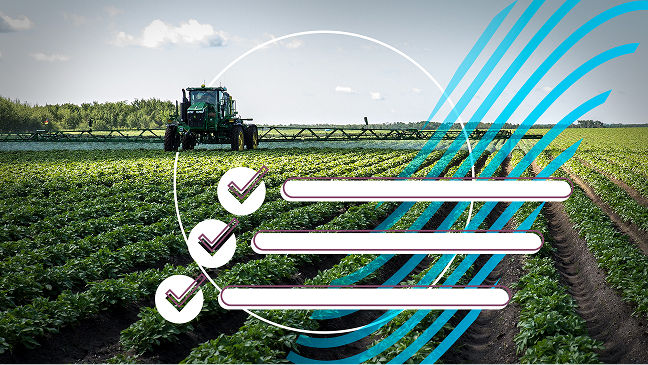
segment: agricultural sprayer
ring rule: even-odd
[[[185,150],[192,150],[198,143],[207,144],[230,144],[232,150],[241,151],[245,148],[250,149],[257,149],[259,140],[257,126],[253,124],[245,124],[244,121],[253,120],[240,118],[236,109],[236,101],[232,99],[225,87],[207,87],[203,85],[198,88],[189,88],[182,90],[182,101],[179,107],[176,101],[176,111],[167,124],[164,139],[164,151],[177,151],[180,146]]]

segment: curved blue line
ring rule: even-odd
[[[496,119],[482,139],[478,143],[472,151],[476,156],[482,153],[492,141],[496,134],[528,95],[535,88],[539,82],[558,61],[578,42],[593,30],[609,20],[624,14],[631,12],[643,10],[648,10],[648,1],[640,0],[619,5],[607,10],[596,16],[580,27],[564,40],[545,60],[533,73],[507,105]],[[463,162],[458,171],[464,171],[465,174],[470,167]]]
[[[434,136],[446,133],[458,118],[494,69],[501,60],[506,52],[517,38],[521,32],[545,0],[533,0],[524,12],[509,31],[490,57],[488,59],[475,78],[470,84],[467,89],[451,111],[449,116],[445,119],[443,123],[435,132],[432,137],[422,148],[416,156],[398,176],[409,176],[415,172],[439,142]]]
[[[605,103],[611,93],[611,89],[592,98],[570,113],[562,119],[536,143],[511,171],[511,175],[516,176],[520,176],[545,149],[556,138],[568,127],[576,120],[586,113]]]
[[[516,130],[511,137],[484,169],[480,176],[490,176],[497,169],[519,141],[541,115],[570,87],[586,74],[602,64],[614,58],[627,54],[632,53],[636,50],[638,43],[634,43],[613,48],[594,57],[582,65],[569,75],[543,99]],[[596,97],[582,105],[567,116],[558,125],[558,129],[554,128],[547,138],[545,138],[543,144],[547,145],[569,124],[574,120],[569,120],[573,114],[577,114],[581,108],[588,108],[588,105],[593,104],[599,105],[603,103],[609,94],[609,91]],[[495,207],[496,203],[492,202],[487,202],[480,210],[475,217],[485,216]],[[450,215],[456,215],[460,214],[459,210],[464,211],[465,207],[461,205],[456,205]],[[476,229],[480,220],[474,218],[469,225],[469,229]],[[533,150],[535,156],[529,154],[532,162],[544,148]],[[432,217],[424,211],[419,218],[421,220],[428,220]],[[521,170],[515,170],[515,174],[509,176],[519,176],[528,165]]]
[[[402,310],[393,310],[387,312],[365,327],[359,330],[336,337],[320,338],[315,338],[305,335],[300,336],[297,340],[297,344],[303,345],[316,348],[328,348],[342,346],[354,342],[363,338],[381,328],[399,314],[403,312]],[[442,255],[435,264],[418,283],[420,285],[430,285],[455,255]]]
[[[484,173],[489,173],[495,169],[495,165],[501,163],[517,144],[535,122],[555,101],[560,96],[570,87],[586,74],[602,64],[612,59],[635,52],[640,43],[632,43],[613,48],[602,53],[589,60],[569,75],[554,88],[536,107],[522,123],[505,144],[497,153],[491,162],[491,164],[484,169]]]
[[[563,152],[547,166],[546,166],[538,176],[545,177],[552,174],[561,166],[574,155],[581,141],[578,141]],[[427,330],[405,350],[409,354],[415,354],[426,342],[433,337],[436,331],[432,331],[432,327],[437,328],[434,324],[430,328],[430,333],[426,333]],[[494,269],[504,255],[493,255],[482,269],[471,282],[471,285],[475,285],[475,278],[486,278],[489,273]],[[544,205],[543,203],[520,225],[519,229],[530,229],[538,214]],[[440,357],[458,337],[465,331],[466,327],[462,331],[454,333],[454,340],[450,340],[452,343],[446,343],[445,348],[439,349],[431,359]],[[406,359],[399,358],[403,363]],[[442,322],[441,326],[446,324]],[[413,355],[409,355],[408,358]],[[488,270],[483,270],[488,268]]]
[[[574,32],[556,48],[529,78],[508,104],[484,136],[473,150],[474,155],[481,154],[490,143],[496,134],[528,95],[541,79],[558,61],[561,57],[590,32],[602,24],[616,17],[630,12],[642,10],[648,10],[648,1],[643,0],[622,4],[614,7],[596,16]],[[428,221],[437,209],[426,209],[419,219],[424,222]],[[464,174],[468,171],[471,165],[464,161],[460,166],[457,173]],[[500,165],[495,163],[491,163],[491,170],[495,169]],[[481,176],[488,176],[486,169]],[[500,159],[500,164],[504,157],[503,155]]]
[[[477,76],[461,99],[465,105],[461,107],[462,111],[492,71],[495,66],[501,59],[503,55],[544,1],[536,0],[531,4],[509,32]],[[504,75],[508,80],[498,82],[494,90],[489,93],[489,98],[494,98],[491,102],[499,95],[532,53],[547,35],[579,0],[567,2],[560,8],[552,16],[534,36],[530,42],[523,50]],[[377,229],[388,229],[396,223],[415,204],[411,202],[403,203],[383,221]],[[423,227],[442,204],[432,204],[428,206],[410,229],[422,229],[416,227]],[[451,159],[447,150],[444,155],[434,166],[428,176],[437,176],[447,166]],[[414,167],[418,168],[423,161],[419,162],[417,158],[423,154],[427,157],[431,151],[424,152],[425,146],[398,176],[410,176],[413,172],[408,171]],[[352,273],[356,277],[365,277],[383,265],[371,263],[359,270],[362,274]],[[496,16],[491,23],[494,24],[501,17],[499,24],[514,5],[513,3]],[[466,133],[471,133],[478,123],[471,122]],[[484,115],[492,105],[483,109]],[[461,139],[457,138],[453,143],[453,147]],[[351,278],[344,278],[345,283]],[[456,118],[450,121],[455,123]],[[453,110],[457,110],[458,104]]]
[[[435,322],[422,333],[421,333],[417,339],[398,355],[388,363],[403,363],[417,352],[419,351],[421,347],[431,340],[441,327],[442,328],[449,319],[441,319],[441,315]],[[485,265],[471,281],[469,285],[480,285],[501,260],[505,255],[493,255]],[[520,225],[518,229],[530,229],[537,216],[544,205],[544,202],[530,214]],[[448,350],[439,347],[443,345],[447,338],[451,338],[451,342],[448,346],[455,342],[456,339],[468,328],[467,326],[457,332],[453,331],[436,349],[432,352],[436,351],[439,357]],[[453,333],[456,338],[452,339]],[[431,357],[429,355],[426,359]]]
[[[497,99],[499,98],[506,87],[517,73],[539,46],[540,44],[557,25],[574,7],[581,0],[567,0],[549,19],[536,33],[511,64],[475,112],[466,126],[466,133],[472,133],[477,127],[487,113],[492,107]],[[464,143],[461,139],[457,138],[446,151],[444,155],[454,155],[460,150]],[[473,153],[471,157],[477,161],[483,152],[479,150],[479,154]],[[439,173],[436,164],[430,174],[434,176]],[[465,176],[465,172],[461,171],[460,174]],[[462,164],[466,164],[468,160],[464,160]],[[471,166],[474,162],[475,161],[471,161]]]
[[[513,2],[494,17],[462,62],[452,77],[448,85],[438,101],[423,127],[420,129],[425,129],[428,124],[443,105],[478,57],[506,17],[514,6],[516,2]]]
[[[635,52],[639,44],[637,42],[616,47],[606,51],[592,58],[579,67],[558,84],[532,111],[518,127],[502,148],[496,153],[494,157],[479,176],[486,177],[491,176],[530,128],[545,111],[568,89],[585,75],[602,64],[614,58]],[[426,209],[418,219],[426,223],[433,216]],[[496,204],[492,202],[487,202],[477,214],[489,214],[483,208],[488,208],[492,209]],[[470,229],[475,229],[477,220],[473,219],[470,224]],[[461,205],[457,205],[454,209],[461,209]],[[457,214],[454,211],[450,214]]]
[[[610,95],[611,91],[607,91],[592,98],[575,109],[562,119],[536,143],[517,165],[512,170],[508,177],[519,177],[551,142],[570,125],[581,116],[604,103]],[[467,229],[478,229],[478,225],[492,210],[496,206],[497,202],[486,202],[476,214],[469,224]],[[449,216],[457,216],[466,209],[467,203],[458,203]],[[504,214],[499,217],[495,224],[497,225],[500,220],[506,219],[505,223],[509,220]],[[515,205],[519,203],[512,203],[509,208]]]
[[[595,107],[601,105],[605,101],[610,92],[607,92],[596,96],[581,105],[562,119],[572,118],[572,122]],[[543,170],[539,176],[549,176],[563,164],[572,157],[581,141],[579,141],[563,152]],[[476,285],[481,283],[496,266],[505,255],[493,255],[484,266],[471,281],[469,285]],[[492,229],[500,229],[506,224],[522,204],[518,203],[509,206],[498,220],[493,224]],[[460,331],[455,330],[448,336],[447,341],[442,342],[443,346],[439,350],[435,349],[434,356],[441,356],[449,347],[465,330],[467,326]],[[520,225],[520,229],[529,229],[533,222],[542,207],[542,204],[535,212],[535,217],[533,214]],[[430,326],[430,331],[436,333],[435,328],[440,328],[446,323],[438,319]],[[447,280],[454,281],[453,275],[457,280],[463,275],[456,277],[455,274],[460,268],[463,269],[461,264]],[[564,129],[564,123],[560,123],[551,129]],[[420,347],[412,350],[412,354],[416,352]],[[467,320],[466,324],[469,325],[473,321]],[[548,137],[545,142],[552,142]],[[552,133],[554,137],[558,134]],[[422,346],[426,341],[420,344]],[[443,322],[439,324],[436,322]],[[419,338],[423,337],[422,334]]]
[[[532,76],[525,84],[523,88],[529,85],[534,77],[537,77],[536,83],[559,58],[570,49],[573,44],[570,45],[570,39],[574,44],[581,38],[594,28],[606,21],[616,16],[629,12],[639,10],[648,10],[648,1],[635,1],[637,2],[628,3],[620,5],[605,12],[596,17],[572,34],[568,39],[559,46]],[[544,65],[547,70],[541,70]],[[513,104],[510,102],[507,109]],[[522,94],[518,93],[516,97],[520,96]],[[591,29],[587,30],[588,25]],[[567,149],[561,156],[567,152]],[[556,59],[552,61],[552,57]],[[502,113],[500,117],[504,114]]]
[[[374,357],[373,353],[379,350],[378,354],[395,343],[391,337],[397,333],[401,333],[401,329],[407,325],[406,331],[401,337],[411,330],[416,324],[426,316],[429,311],[419,311],[416,313],[423,312],[421,315],[414,315],[402,326],[398,330],[388,337],[390,340],[386,342],[382,341],[377,345],[372,347],[373,351],[366,352],[338,361],[342,363],[350,361],[353,362],[365,356],[371,356],[358,362],[364,361],[369,358]],[[579,141],[567,149],[546,167],[543,170],[538,176],[548,176],[552,174],[565,162],[572,157],[581,141]],[[572,112],[568,114],[568,117],[576,119],[604,102],[609,94],[609,91],[595,97],[582,104]],[[503,257],[505,255],[493,255],[490,259],[471,281],[471,285],[475,285],[480,284],[495,267]],[[464,272],[470,267],[478,255],[468,255],[455,271],[448,278],[444,284],[450,285],[456,282],[464,274],[458,275],[454,273]],[[521,204],[517,203],[508,207],[502,215],[508,217],[497,221],[493,224],[492,229],[500,229],[509,221],[511,216],[518,210]],[[295,362],[314,361],[300,356],[291,352],[288,359]],[[438,317],[428,329],[441,328],[445,323],[445,321],[440,321]],[[520,229],[530,229],[522,227],[531,226],[530,216],[520,225]],[[560,123],[553,128],[559,129],[564,126]],[[458,333],[457,338],[462,335]],[[416,341],[410,347],[417,343]],[[319,363],[322,361],[315,361]]]

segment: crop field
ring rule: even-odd
[[[335,311],[267,310],[254,312],[274,322],[307,330],[334,330],[359,327],[385,315],[389,320],[360,336],[347,335],[308,336],[272,326],[239,310],[228,311],[218,306],[218,290],[208,282],[203,285],[204,305],[196,319],[180,325],[168,322],[157,312],[154,297],[159,284],[171,275],[197,276],[202,272],[190,256],[177,220],[174,199],[174,154],[148,148],[135,149],[21,150],[0,147],[0,363],[48,362],[63,363],[274,363],[339,360],[344,363],[418,363],[431,360],[444,363],[648,363],[648,238],[648,128],[567,129],[529,167],[523,166],[518,176],[535,176],[561,153],[582,139],[576,154],[551,176],[571,178],[575,190],[566,202],[524,203],[507,223],[496,219],[512,204],[475,202],[474,211],[486,211],[481,220],[471,221],[472,229],[516,229],[525,225],[544,234],[545,244],[536,255],[505,255],[483,282],[509,286],[514,298],[505,309],[482,311],[446,353],[435,352],[473,311],[457,311],[447,318],[444,311]],[[265,201],[257,211],[238,220],[235,255],[225,266],[207,270],[218,286],[282,284],[328,285],[333,283],[429,285],[436,276],[435,267],[445,263],[443,255],[261,255],[251,250],[250,239],[260,229],[339,230],[374,230],[397,208],[399,203],[287,202],[279,191],[284,180],[294,176],[397,177],[421,148],[404,148],[397,143],[380,142],[380,148],[336,148],[309,142],[307,148],[284,147],[235,152],[222,149],[201,149],[179,152],[176,181],[178,209],[186,233],[204,219],[230,220],[235,217],[219,204],[217,185],[222,176],[232,167],[267,168]],[[431,204],[418,201],[390,229],[463,229],[469,212],[461,203],[440,203],[427,222],[419,223],[421,215]],[[471,161],[465,148],[448,156],[442,147],[431,152],[412,175],[463,176]],[[475,172],[507,177],[537,140],[524,140],[499,165],[497,155],[504,142],[498,141],[475,159]],[[456,255],[439,283],[468,285],[496,255]],[[375,270],[362,269],[381,263]],[[442,324],[431,332],[432,323]]]

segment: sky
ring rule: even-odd
[[[194,1],[188,2],[146,1],[0,1],[0,95],[32,104],[102,102],[154,98],[174,101],[181,98],[181,89],[209,82],[232,61],[258,44],[290,33],[314,30],[334,30],[361,34],[393,46],[421,65],[444,88],[493,17],[514,2],[506,0],[346,1]],[[240,115],[264,123],[361,123],[365,115],[371,123],[426,120],[443,91],[410,61],[389,49],[366,40],[343,35],[315,34],[286,39],[256,51],[235,64],[215,83],[226,86],[237,102]],[[573,47],[541,80],[508,121],[518,124],[567,75],[595,55],[622,44],[641,43],[634,54],[622,56],[598,67],[573,85],[539,119],[538,123],[555,123],[588,99],[612,89],[607,102],[582,117],[612,123],[648,123],[648,71],[648,11],[624,14],[600,26]],[[561,42],[585,22],[622,1],[582,0],[569,12],[538,47],[483,118],[483,122],[492,122],[533,72]],[[564,1],[546,0],[517,38],[462,113],[461,120],[469,120],[507,68],[540,28]],[[531,0],[518,0],[505,20],[450,97],[453,102],[458,101]],[[451,113],[448,102],[432,120],[440,121]]]

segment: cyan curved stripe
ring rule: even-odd
[[[570,40],[575,43],[592,29],[606,21],[614,17],[631,11],[642,10],[648,10],[648,1],[635,1],[637,2],[628,3],[620,5],[605,12],[596,17],[571,35],[566,41],[561,44],[543,64],[547,70],[540,72],[542,67],[537,70],[527,82],[525,86],[529,85],[534,77],[534,74],[537,79],[534,83],[536,83],[559,58],[570,49],[573,44],[569,46]],[[514,103],[508,103],[507,108],[513,104]],[[588,26],[591,28],[590,30],[585,30]],[[523,94],[517,93],[516,96],[517,97]],[[535,85],[531,85],[531,90]],[[551,61],[552,56],[555,60]],[[567,149],[561,156],[568,151]],[[527,96],[525,94],[522,99]]]
[[[481,310],[471,310],[451,332],[421,363],[434,363],[449,349],[477,318]],[[489,260],[485,266],[486,270],[481,270],[473,279],[469,285],[479,285],[486,279],[489,274],[506,255],[493,255]],[[524,230],[531,229],[533,223],[537,217],[544,205],[543,203],[533,211],[517,229]]]
[[[578,141],[563,152],[547,166],[542,171],[538,176],[543,177],[550,176],[568,160],[572,158],[576,151],[581,141]],[[403,352],[407,351],[408,356],[404,359],[400,357],[401,362],[403,362],[415,353],[427,342],[433,337],[436,332],[432,333],[427,333],[427,329],[422,335]],[[501,258],[495,258],[494,260],[495,254],[476,276],[485,278],[495,267]],[[529,229],[532,225],[544,204],[542,204],[520,225],[519,229]],[[435,356],[440,356],[447,351],[447,347],[442,353],[437,352]],[[463,333],[463,331],[454,335],[458,338]],[[475,280],[473,279],[470,285],[477,285]],[[431,327],[438,328],[438,324],[433,323]],[[497,261],[493,267],[491,260]],[[488,266],[491,270],[485,270]],[[445,325],[445,322],[440,325]]]
[[[621,55],[634,52],[639,44],[627,44],[629,45],[620,46],[604,52],[588,61],[571,74],[562,82],[541,102],[514,133],[514,138],[516,134],[521,137],[526,131],[521,132],[519,128],[526,129],[522,125],[526,123],[532,125],[542,113],[570,86],[581,78],[581,77],[592,69],[605,62]],[[468,255],[462,263],[451,275],[452,280],[458,280],[463,274],[464,268],[463,264],[475,260],[477,255]],[[515,145],[507,143],[508,146],[500,150],[489,166],[497,165],[498,155],[506,156]],[[607,96],[605,93],[594,98],[594,99],[600,98],[604,101]],[[591,100],[576,109],[587,108]],[[472,219],[475,223],[479,220]],[[596,100],[590,104],[596,104]],[[507,154],[502,154],[505,150]],[[482,208],[480,211],[486,210]]]
[[[582,143],[583,139],[581,139],[564,151],[555,159],[550,162],[536,177],[548,177],[552,175],[556,171],[568,160],[574,155],[578,147]]]
[[[563,80],[540,102],[520,125],[509,139],[479,175],[486,178],[492,175],[537,120],[564,92],[586,74],[602,64],[617,57],[635,52],[639,44],[634,43],[616,47],[601,53],[586,62],[570,74]],[[609,91],[591,99],[577,108],[565,117],[558,125],[553,127],[547,138],[540,141],[547,146],[564,128],[566,123],[574,122],[572,117],[576,115],[580,116],[584,114],[583,110],[590,110],[606,101]],[[486,202],[469,224],[468,229],[477,229],[482,219],[474,219],[487,216],[496,205],[496,202]],[[433,216],[427,214],[427,210],[420,215],[419,220],[427,222]],[[457,204],[450,215],[457,215],[459,210],[463,211],[465,207]],[[517,177],[525,170],[522,170],[508,176]],[[539,154],[542,150],[537,149],[533,152]],[[538,157],[530,155],[531,161]]]
[[[533,73],[500,114],[484,136],[473,149],[475,156],[481,155],[486,148],[492,141],[496,134],[528,95],[548,72],[572,47],[589,33],[601,25],[610,20],[621,15],[631,12],[643,10],[648,10],[648,1],[642,0],[622,4],[607,10],[593,18],[575,31],[558,46]],[[471,167],[464,161],[458,171],[463,171],[464,175]]]
[[[376,345],[366,350],[359,354],[351,356],[346,358],[334,360],[315,360],[304,357],[292,351],[288,354],[287,359],[295,363],[315,363],[319,364],[324,363],[329,364],[346,363],[361,363],[379,354],[393,345],[408,333],[424,318],[429,314],[430,310],[419,310],[414,313],[404,324]],[[456,269],[466,271],[473,263],[461,265]],[[443,285],[452,285],[456,284],[455,279],[448,278]]]
[[[490,143],[496,134],[537,84],[564,54],[591,31],[606,22],[616,17],[630,12],[642,10],[648,10],[648,1],[642,0],[627,3],[616,6],[598,15],[579,28],[574,32],[556,48],[529,78],[504,109],[482,139],[473,150],[475,154],[481,154]],[[419,219],[425,222],[429,220],[436,210],[432,209],[429,211],[425,210]],[[460,166],[457,173],[467,173],[471,166],[465,160]],[[500,165],[498,164],[490,164],[492,172]],[[484,174],[485,170],[481,176],[489,176],[488,174]],[[504,156],[500,157],[500,164]]]
[[[520,176],[545,149],[557,137],[570,125],[579,118],[590,111],[606,102],[607,99],[611,93],[611,89],[592,98],[571,112],[562,119],[535,144],[516,166],[512,169],[511,174],[513,176]]]
[[[362,329],[335,337],[321,338],[314,338],[307,335],[300,336],[297,340],[297,344],[318,348],[328,348],[342,346],[359,340],[376,331],[381,328],[392,319],[402,312],[402,310],[392,310],[385,313]],[[453,259],[454,255],[442,255],[435,264],[418,283],[420,285],[430,285],[438,276],[448,263]]]
[[[502,148],[497,153],[489,165],[484,170],[484,174],[492,173],[513,149],[529,129],[550,106],[570,87],[586,74],[602,64],[617,57],[635,52],[640,43],[632,43],[613,48],[598,55],[589,60],[579,67],[558,84],[536,107],[520,125]]]
[[[527,44],[508,68],[475,112],[466,125],[465,129],[468,134],[472,133],[503,92],[506,87],[540,44],[556,26],[573,8],[581,0],[567,0],[543,25]],[[444,156],[449,155],[453,156],[462,148],[464,141],[457,137],[446,151]],[[470,162],[471,167],[479,158],[487,146],[485,144],[482,149],[472,151]],[[446,168],[435,165],[430,176],[437,176],[439,172],[436,168]],[[459,171],[462,177],[467,172]],[[467,159],[461,164],[467,164],[469,160]]]
[[[384,281],[382,285],[397,285],[405,279],[411,272],[426,256],[425,254],[415,254],[404,264],[400,267],[398,271],[391,276],[391,277]],[[317,311],[317,315],[313,314],[310,318],[321,319],[328,319],[337,318],[357,312],[357,310],[329,310],[325,311]],[[443,260],[438,260],[433,267],[433,270],[440,273],[445,266],[440,266],[440,262],[448,260],[448,257],[443,257]],[[446,256],[452,256],[451,254]]]
[[[438,140],[435,140],[435,136],[445,134],[456,121],[482,85],[503,57],[506,52],[517,38],[521,32],[545,0],[533,0],[496,48],[492,55],[488,59],[475,78],[470,84],[467,89],[453,108],[450,113],[428,142],[424,145],[417,155],[398,176],[411,176],[420,166],[427,157],[434,149],[438,145]]]
[[[519,177],[521,174],[542,151],[568,126],[580,117],[605,102],[610,94],[610,90],[592,98],[579,106],[562,119],[548,132],[536,144],[512,171],[509,177]],[[415,255],[395,274],[384,285],[395,285],[402,281],[425,256],[423,255]],[[475,215],[466,229],[478,229],[481,223],[497,204],[496,202],[486,202],[482,208]],[[491,229],[502,229],[517,210],[521,207],[521,203],[512,203],[498,218]],[[467,207],[468,203],[459,203],[448,217],[455,217],[454,220],[446,219],[438,229],[449,229],[459,216],[462,211]],[[335,318],[354,312],[356,311],[328,311],[323,318]],[[463,275],[462,271],[457,271],[452,275]],[[471,261],[470,264],[478,257],[470,256]]]
[[[413,329],[430,311],[425,311],[418,311],[402,326],[384,340],[366,351],[350,357],[333,361],[321,361],[306,358],[291,351],[286,359],[298,363],[359,363],[367,360],[377,355],[398,341]],[[544,177],[552,174],[569,159],[573,156],[581,141],[579,141],[568,148],[549,164],[542,171],[538,176]],[[468,285],[477,285],[484,281],[475,281],[487,277],[504,255],[493,255]],[[520,229],[530,229],[525,227],[530,227],[542,206],[534,210],[535,216],[531,221],[531,215],[520,225]],[[433,323],[419,338],[420,339],[429,329],[440,328],[448,321],[442,321],[439,316]],[[451,286],[454,282],[448,278],[444,284]],[[457,339],[465,330],[455,333]],[[446,348],[440,355],[437,351],[436,355],[440,356],[448,350]],[[417,339],[408,349],[420,340]],[[412,351],[417,352],[420,346]],[[435,334],[428,334],[430,338]]]
[[[483,50],[508,14],[514,6],[516,2],[513,2],[494,17],[462,62],[452,77],[448,85],[430,114],[422,129],[425,129],[428,124],[436,114],[449,97]]]
[[[519,177],[548,145],[565,129],[580,117],[606,101],[612,91],[607,91],[590,99],[575,109],[563,118],[544,135],[512,170],[508,177]],[[496,206],[497,202],[486,202],[476,214],[469,224],[467,229],[478,229],[480,224],[483,220],[492,210]],[[467,203],[458,203],[449,216],[458,216],[467,208]],[[498,219],[494,225],[498,227],[503,220],[502,228],[512,215],[502,214]],[[509,208],[515,206],[520,203],[510,203]]]
[[[472,310],[468,312],[468,313],[456,327],[432,352],[432,353],[421,362],[422,364],[435,363],[456,341],[469,327],[477,318],[481,311],[482,310]]]
[[[498,52],[506,52],[519,33],[524,27],[542,4],[542,0],[531,4],[509,32],[461,98],[453,110],[461,114],[467,105],[500,60],[503,55]],[[425,145],[414,160],[412,160],[399,176],[410,176],[419,167],[432,150],[426,150]],[[568,11],[569,6],[559,8],[556,17],[552,16],[548,22],[548,26],[536,34],[537,38],[534,36],[533,40],[539,44],[546,36],[543,32],[548,32],[556,26],[549,21],[557,23],[563,16],[561,12]],[[401,204],[389,217],[390,222],[397,222],[412,206],[407,204]],[[417,222],[417,226],[423,226],[432,216],[438,208],[433,206],[425,210]],[[525,54],[533,51],[537,46],[536,44],[535,47],[525,48],[524,52],[527,52],[520,58],[516,59],[517,63],[513,67],[513,71],[519,64],[520,68],[528,56]],[[442,166],[438,162],[427,176],[437,176],[439,172],[438,166]],[[472,165],[473,161],[471,156],[471,163],[464,170],[460,169],[457,173],[461,176],[465,175]],[[445,123],[447,121],[454,123],[456,119],[449,118],[440,128],[446,128]],[[419,155],[423,155],[426,157],[420,160]],[[506,85],[498,83],[503,89]],[[511,72],[508,76],[513,77],[514,73]],[[464,166],[468,160],[465,160],[461,166]],[[488,93],[492,98],[495,94]],[[444,160],[442,157],[439,162]],[[509,79],[506,84],[510,83]],[[479,155],[484,151],[482,150]]]
[[[399,268],[400,269],[382,284],[384,285],[396,285],[404,280],[412,271],[427,255],[422,254],[415,254],[404,264]],[[327,319],[338,318],[355,312],[358,310],[340,310],[334,311],[317,311],[317,319]],[[453,221],[445,219],[438,228],[438,230],[445,230],[450,229],[458,217]],[[445,266],[439,266],[439,264],[442,260],[438,260],[435,264],[431,271],[440,273]],[[445,254],[447,255],[442,255],[443,260],[448,262],[456,255]],[[419,228],[417,221],[408,229],[423,229],[422,224]],[[479,219],[485,219],[486,215],[482,216],[478,215],[470,222],[474,222]],[[431,206],[440,206],[441,202],[433,202],[428,208]],[[374,270],[380,267],[371,266]],[[311,317],[315,319],[315,314]],[[468,203],[458,203],[461,204],[470,204]],[[479,220],[478,224],[482,222]],[[373,264],[372,261],[369,265]],[[367,271],[363,271],[365,274]]]
[[[456,117],[461,113],[506,52],[522,30],[544,2],[544,0],[535,0],[525,11],[505,37],[480,71],[476,78],[469,87],[453,110],[453,112],[460,110]],[[441,127],[434,133],[432,137],[423,147],[416,156],[398,176],[411,176],[420,166],[438,144],[437,138],[446,133],[457,118],[450,118],[445,120]],[[378,229],[390,229],[413,206],[414,202],[404,202],[379,225]],[[494,26],[493,33],[516,3],[513,3],[498,14],[491,22],[485,33],[481,36],[480,41]],[[363,278],[380,268],[382,265],[370,263],[362,269],[360,274],[353,273],[354,277]],[[542,35],[544,31],[548,32],[556,26],[551,23],[547,27],[543,26],[542,30],[533,38],[539,44],[546,35]],[[443,165],[442,172],[450,161],[450,158],[445,165],[443,156],[433,167],[433,171],[427,176],[438,176],[437,167]],[[441,204],[435,204],[428,207],[424,213],[424,217],[431,217]],[[422,222],[419,218],[413,226],[422,227],[430,219],[428,218]],[[548,22],[558,22],[562,17],[552,17]],[[348,284],[353,278],[346,277],[341,280]],[[481,47],[479,39],[474,48]],[[461,65],[455,75],[461,72]],[[468,134],[472,132],[473,126]]]
[[[388,363],[403,363],[412,356],[419,351],[421,347],[431,340],[434,335],[444,326],[451,316],[444,316],[445,312],[452,312],[453,315],[455,311],[444,311],[444,313],[429,327],[422,333],[421,333],[417,339],[398,355]],[[501,260],[505,255],[493,255],[486,264],[471,281],[469,285],[480,285]],[[520,225],[517,229],[524,230],[530,229],[537,216],[544,205],[544,202],[530,214]],[[448,350],[446,349],[442,351],[440,349],[437,353],[439,357]],[[457,339],[468,327],[465,327],[460,333],[455,334]],[[437,351],[441,345],[433,350]],[[455,339],[452,343],[456,341]]]

